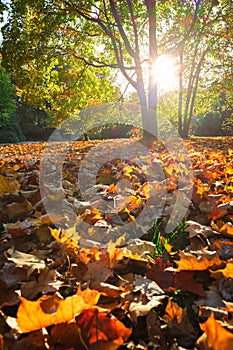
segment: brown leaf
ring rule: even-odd
[[[31,212],[33,208],[32,207],[31,203],[29,201],[25,199],[24,201],[20,203],[14,202],[7,205],[6,205],[4,209],[10,221],[11,220],[16,220],[24,217]]]
[[[52,350],[58,349],[57,348],[57,347],[59,343],[59,349],[70,349],[74,348],[80,350],[86,350],[83,346],[82,342],[80,338],[80,330],[77,325],[77,324],[73,322],[74,323],[62,323],[52,327],[50,334],[48,338],[48,343],[51,349]]]
[[[30,233],[31,233],[32,227],[33,227],[33,223],[30,221],[26,220],[22,221],[24,222],[18,221],[14,223],[8,223],[7,226],[7,232],[13,236],[14,237],[19,237],[24,236]]]
[[[162,289],[166,291],[179,289],[183,291],[188,291],[196,294],[201,296],[206,295],[202,284],[195,282],[194,275],[193,271],[182,271],[178,272],[172,271],[167,270],[158,264],[156,264],[148,271],[147,276],[150,279],[156,282]]]
[[[19,302],[19,298],[18,294],[8,288],[7,284],[1,280],[0,281],[0,309],[5,306],[8,305],[15,305]]]
[[[32,300],[40,293],[44,294],[53,293],[61,286],[62,282],[56,280],[57,276],[57,274],[55,270],[50,270],[50,269],[46,267],[40,274],[38,278],[38,280],[26,282],[22,283],[21,294],[21,296],[30,300]]]

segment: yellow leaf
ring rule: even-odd
[[[233,263],[232,261],[227,263],[224,269],[220,269],[215,271],[211,271],[211,276],[217,279],[219,279],[223,277],[223,276],[229,278],[233,278]]]
[[[42,328],[61,323],[70,321],[75,317],[73,316],[80,314],[84,310],[88,309],[97,304],[100,295],[99,291],[87,289],[83,291],[78,291],[75,295],[68,297],[64,300],[55,295],[53,296],[43,296],[36,301],[30,301],[22,297],[20,298],[21,302],[17,314],[17,323],[20,330],[23,333],[34,331]]]
[[[233,236],[233,224],[230,222],[225,223],[220,229],[219,232],[222,233],[227,234],[225,235]]]
[[[54,229],[50,228],[51,235],[54,237],[60,247],[66,251],[69,255],[75,256],[78,254],[79,248],[78,242],[80,237],[76,231],[76,229],[77,228],[73,227],[69,229],[65,231],[66,230],[62,230]]]
[[[200,328],[205,332],[211,345],[213,350],[226,350],[233,349],[233,334],[226,330],[219,322],[215,320],[213,311],[210,316],[205,323],[201,324],[200,323]]]
[[[1,175],[0,176],[0,195],[7,193],[13,193],[19,190],[20,186],[19,182],[16,180],[15,179],[13,180],[5,176]]]

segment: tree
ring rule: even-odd
[[[0,66],[0,97],[1,95],[0,102],[0,127],[1,127],[5,126],[7,122],[10,118],[16,107],[15,98],[15,90],[10,78],[9,74]]]
[[[127,80],[136,90],[141,108],[143,129],[157,135],[157,86],[153,71],[153,65],[158,55],[168,52],[180,58],[180,84],[178,113],[179,117],[179,130],[183,137],[187,137],[190,124],[194,109],[196,96],[204,64],[207,60],[207,54],[215,50],[217,43],[215,32],[224,28],[231,4],[231,0],[192,0],[173,0],[169,1],[149,0],[103,0],[93,1],[53,0],[49,1],[43,0],[12,0],[10,21],[4,28],[4,42],[3,49],[4,65],[16,68],[27,66],[33,62],[34,66],[41,61],[50,63],[53,57],[61,57],[68,62],[68,57],[72,57],[93,70],[110,68],[119,70]],[[44,67],[41,62],[39,66]]]
[[[202,84],[202,87],[208,87],[208,77],[213,80],[217,76],[216,75],[209,73],[214,70],[215,64],[212,56],[218,56],[218,68],[215,72],[215,74],[219,74],[220,69],[222,69],[223,65],[220,61],[220,52],[219,48],[221,44],[225,39],[228,29],[227,30],[230,10],[232,6],[230,1],[225,1],[201,2],[197,0],[196,3],[196,9],[194,13],[194,19],[192,20],[186,17],[186,22],[189,22],[193,24],[192,35],[189,40],[185,40],[178,50],[180,68],[179,75],[179,99],[178,108],[179,132],[181,136],[187,138],[189,134],[189,131],[194,112],[195,102],[199,85]],[[229,55],[229,50],[232,46],[229,41],[227,44]],[[184,36],[186,35],[184,30]]]
[[[3,56],[3,65],[12,72],[15,80],[17,92],[20,97],[22,102],[46,111],[49,117],[47,124],[51,126],[56,126],[63,120],[78,112],[81,109],[94,104],[105,103],[120,97],[119,89],[113,85],[113,79],[110,75],[109,69],[98,69],[98,71],[91,69],[85,61],[76,59],[73,55],[66,52],[67,47],[72,48],[72,39],[67,32],[67,37],[63,35],[63,31],[66,19],[55,12],[54,14],[50,12],[50,7],[46,8],[44,2],[22,1],[12,1],[10,15],[10,19],[3,29],[4,39],[2,50]],[[83,46],[84,37],[80,38],[75,41],[75,45]]]

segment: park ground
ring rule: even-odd
[[[103,141],[74,142],[69,144],[59,143],[52,145],[46,150],[47,143],[7,144],[0,147],[0,349],[74,350],[133,349],[182,350],[186,349],[213,350],[233,349],[232,315],[233,306],[233,137],[215,137],[209,138],[193,138],[184,141],[185,157],[179,142],[172,144],[172,154],[160,143],[150,143],[150,156],[136,157],[132,159],[113,159],[103,164],[96,175],[96,183],[90,187],[90,191],[98,189],[98,195],[109,203],[122,193],[128,193],[122,200],[117,212],[107,214],[83,200],[77,180],[81,164],[88,153],[101,145]],[[135,222],[156,188],[157,194],[165,187],[166,192],[160,195],[164,205],[161,215],[150,226],[150,218],[146,216],[144,230],[135,236],[121,228]],[[75,221],[70,226],[69,217],[60,215],[59,210],[51,218],[46,211],[46,202],[58,209],[68,203],[75,214]],[[170,233],[166,229],[169,219],[178,200],[177,211],[185,209],[182,219]],[[62,172],[62,193],[55,184],[56,160],[64,153]],[[151,165],[160,167],[162,176],[152,183],[147,182],[148,169]],[[41,161],[47,169],[47,192],[40,189]],[[111,140],[112,144],[136,141],[122,140]],[[130,185],[130,189],[120,187],[121,180]],[[95,161],[92,156],[89,166],[91,170]],[[97,154],[101,158],[101,150]]]

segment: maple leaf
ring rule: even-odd
[[[186,270],[193,270],[191,271],[199,270],[203,270],[207,269],[212,266],[217,265],[221,265],[222,261],[220,259],[218,255],[215,251],[199,250],[201,251],[195,251],[195,254],[194,254],[190,252],[185,252],[181,251],[179,254],[180,258],[181,259],[175,262],[178,266],[177,271]]]
[[[226,329],[215,319],[213,311],[205,323],[201,324],[200,323],[200,328],[205,332],[213,350],[228,350],[233,348],[233,334],[231,333]]]
[[[106,312],[100,312],[97,308],[93,308],[88,310],[83,311],[80,315],[75,318],[77,324],[80,329],[82,338],[87,348],[91,350],[98,350],[102,349],[111,350],[115,350],[127,340],[131,334],[132,330],[125,327],[123,323],[119,321],[116,317],[112,316]]]
[[[100,292],[93,290],[87,289],[83,291],[78,290],[78,291],[75,295],[68,297],[64,300],[55,295],[51,296],[43,296],[35,301],[30,301],[22,297],[20,297],[21,302],[17,314],[17,322],[20,332],[23,333],[29,332],[53,325],[65,322],[71,321],[74,317],[76,315],[80,313],[84,310],[96,305],[100,296]]]
[[[179,289],[183,291],[188,291],[196,294],[202,296],[205,294],[203,286],[199,283],[195,281],[194,276],[194,271],[183,271],[177,272],[173,270],[169,270],[164,268],[158,264],[156,264],[148,271],[147,276],[151,280],[156,282],[162,289],[167,291],[171,291]]]

